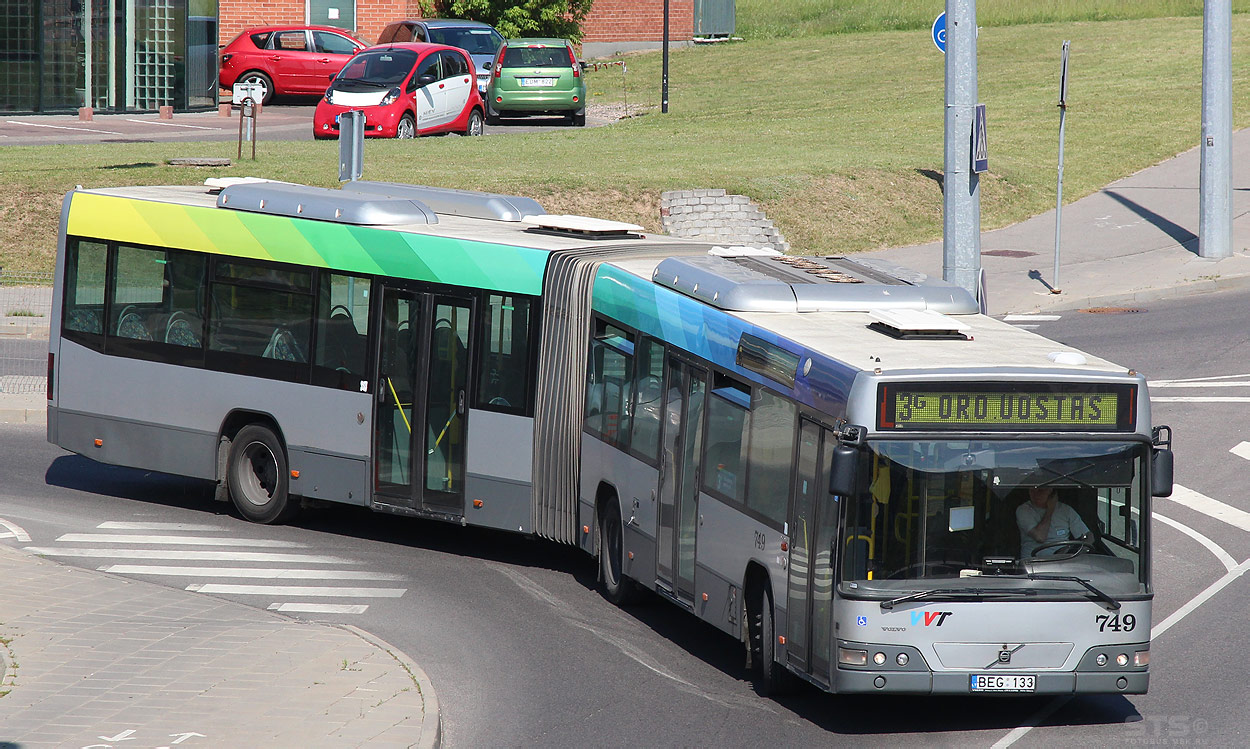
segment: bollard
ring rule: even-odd
[[[232,116],[232,105],[229,103],[220,103],[218,107],[218,116],[221,117],[227,117],[227,118]]]
[[[164,105],[159,107],[159,119],[166,120],[173,120],[173,107],[169,105]]]
[[[78,109],[78,117],[80,121],[93,121],[93,108],[89,106],[85,106]]]

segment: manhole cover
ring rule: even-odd
[[[1081,312],[1095,314],[1132,314],[1144,312],[1145,310],[1137,308],[1117,307],[1094,307],[1081,310]]]
[[[1020,250],[1010,250],[1004,249],[1002,250],[994,250],[984,251],[980,254],[985,255],[1000,257],[1018,258],[1033,257],[1040,253]]]

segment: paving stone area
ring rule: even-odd
[[[26,747],[90,745],[212,747],[274,746],[305,747],[387,747],[436,746],[439,738],[437,700],[422,671],[404,656],[359,630],[298,621],[232,602],[61,565],[0,545],[0,649],[6,662],[0,682],[0,744]]]
[[[722,189],[696,189],[662,192],[661,197],[661,223],[664,232],[673,236],[697,239],[729,245],[742,245],[773,248],[783,253],[789,251],[789,244],[760,208],[746,196],[728,194]]]

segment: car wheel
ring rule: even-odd
[[[480,109],[474,108],[471,112],[469,116],[465,131],[462,133],[466,136],[479,136],[483,134],[483,117]]]
[[[269,76],[260,71],[249,71],[238,78],[236,83],[250,83],[259,85],[262,89],[260,102],[263,106],[269,104],[273,97],[274,93],[274,86],[272,81]]]
[[[403,139],[411,139],[415,137],[416,133],[415,123],[411,114],[404,114],[401,119],[397,127],[396,134],[396,138]]]
[[[283,522],[290,519],[298,512],[299,504],[290,497],[287,461],[283,446],[275,434],[267,427],[257,424],[249,424],[239,431],[231,442],[227,466],[227,478],[230,497],[240,514],[249,521],[268,524]]]

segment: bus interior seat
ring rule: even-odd
[[[177,311],[170,316],[166,324],[164,342],[189,347],[199,347],[201,343],[201,334],[202,322],[195,320],[187,313],[183,311]]]
[[[153,340],[151,333],[148,329],[143,317],[135,307],[129,305],[120,313],[116,332],[117,336],[130,339],[148,341]]]
[[[728,441],[722,441],[710,445],[707,451],[707,465],[713,473],[712,480],[705,483],[720,492],[730,497],[741,498],[742,493],[740,484],[741,472],[741,451],[739,443]]]
[[[70,329],[88,333],[101,334],[103,330],[101,319],[102,315],[100,310],[83,307],[79,307],[72,310],[69,314],[66,327]]]
[[[293,333],[287,328],[279,326],[273,332],[262,356],[283,361],[303,362],[307,360],[300,349]]]

